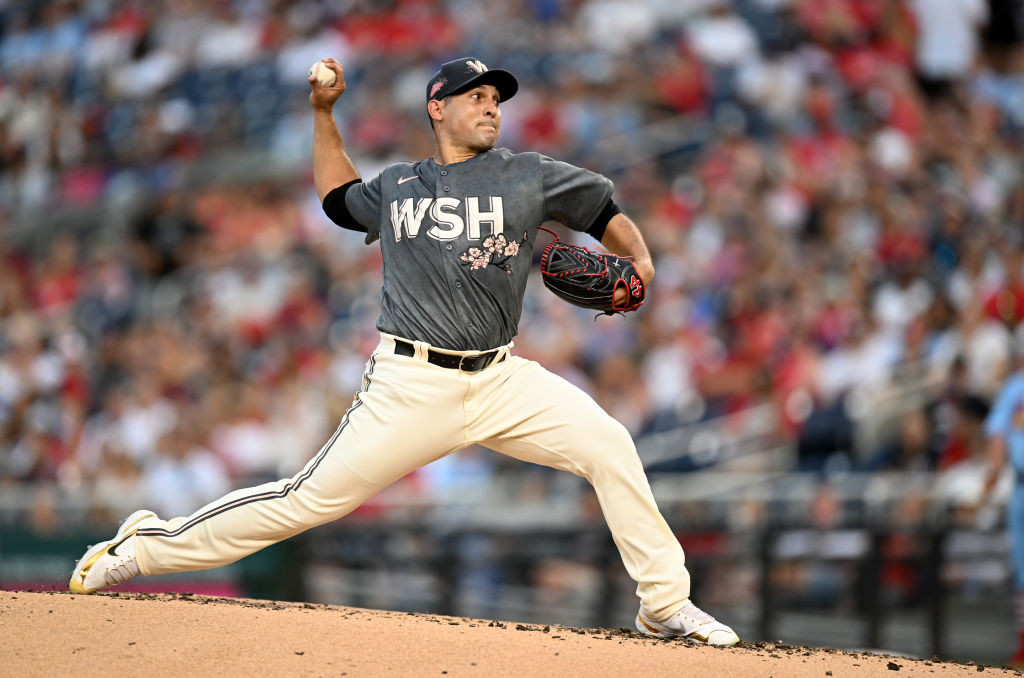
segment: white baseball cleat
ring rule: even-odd
[[[719,622],[688,600],[682,609],[667,619],[659,622],[647,619],[641,613],[636,616],[636,627],[641,633],[660,638],[681,638],[696,643],[719,646],[731,646],[739,643],[739,637],[731,628]]]
[[[90,594],[107,587],[123,583],[138,575],[139,569],[135,559],[135,534],[143,522],[157,517],[153,511],[140,510],[133,513],[124,520],[114,538],[97,544],[90,547],[76,565],[69,582],[69,589],[71,593]]]

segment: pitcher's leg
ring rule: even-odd
[[[629,575],[637,582],[642,611],[651,619],[666,619],[683,607],[690,594],[690,580],[681,546],[659,512],[633,442],[625,428],[604,411],[584,392],[535,363],[513,356],[504,371],[469,414],[481,412],[479,420],[470,417],[470,431],[476,435],[475,422],[479,427],[481,444],[512,457],[569,471],[586,478],[594,488],[605,518]],[[484,411],[510,413],[499,421],[483,416]]]
[[[187,516],[164,521],[149,521],[137,532],[136,555],[141,573],[147,575],[206,569],[225,565],[310,528],[343,516],[355,509],[380,488],[360,477],[345,465],[340,452],[350,439],[343,435],[346,423],[343,419],[342,427],[305,469],[295,477],[235,491]],[[314,472],[329,477],[334,490],[328,493],[321,482],[319,488],[310,483]]]
[[[367,364],[363,389],[329,441],[301,472],[291,478],[233,492],[188,516],[165,521],[147,521],[136,534],[135,552],[141,574],[152,574],[213,568],[226,564],[310,528],[348,514],[376,492],[411,471],[466,444],[461,407],[446,406],[446,383],[435,367],[400,356],[376,354]]]

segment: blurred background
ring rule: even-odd
[[[0,587],[61,587],[85,546],[139,506],[182,516],[229,490],[294,474],[319,448],[349,405],[377,336],[380,251],[325,219],[312,185],[307,68],[324,55],[343,63],[348,87],[335,112],[350,152],[365,177],[394,161],[431,155],[422,87],[441,62],[468,54],[517,73],[521,92],[503,108],[502,146],[545,153],[603,173],[616,183],[615,199],[647,235],[658,273],[645,306],[627,318],[598,318],[559,301],[532,281],[515,350],[578,384],[632,431],[663,512],[686,548],[697,603],[733,625],[742,637],[1003,663],[1018,644],[1003,508],[1014,480],[1007,470],[990,504],[980,505],[986,454],[982,423],[1024,337],[1024,14],[1015,0],[382,0],[167,0],[0,0]],[[267,597],[583,626],[630,627],[637,602],[589,487],[579,479],[473,448],[412,473],[353,514],[221,570],[132,581],[128,588]]]

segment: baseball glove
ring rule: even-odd
[[[635,310],[643,303],[645,296],[645,287],[632,261],[613,254],[598,252],[583,247],[560,242],[557,235],[548,229],[541,227],[556,237],[542,251],[540,268],[545,286],[555,294],[571,304],[584,308],[599,311],[607,315]],[[622,287],[627,293],[624,301],[617,306],[614,300],[615,292]]]

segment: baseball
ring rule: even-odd
[[[309,71],[309,76],[315,76],[322,87],[330,87],[334,85],[336,80],[336,73],[322,61],[318,61],[312,65]]]

